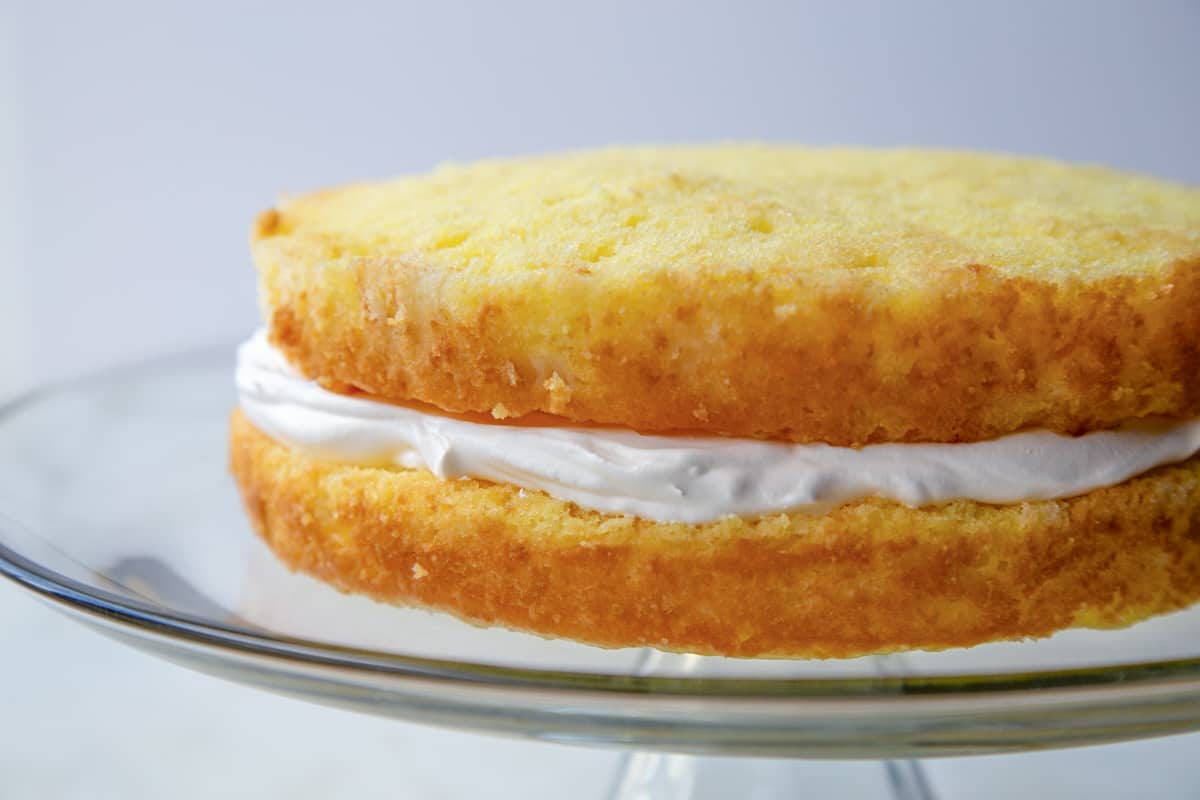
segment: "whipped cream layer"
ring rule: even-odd
[[[602,512],[632,515],[658,521],[700,523],[731,515],[750,516],[792,511],[819,513],[848,502],[875,495],[915,508],[960,499],[999,504],[1069,497],[1116,484],[1161,465],[1184,461],[1200,451],[1200,420],[1180,422],[1150,421],[1120,429],[1070,437],[1046,431],[1021,432],[986,441],[954,444],[879,444],[856,448],[694,436],[651,436],[624,430],[574,427],[543,427],[471,421],[416,408],[330,392],[296,372],[260,331],[239,349],[236,379],[242,411],[256,427],[277,441],[322,458],[361,465],[424,468],[443,479],[470,477],[531,489]]]

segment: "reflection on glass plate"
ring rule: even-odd
[[[0,570],[68,613],[114,637],[197,669],[306,699],[404,718],[574,742],[627,744],[685,751],[829,757],[882,757],[1028,749],[1147,736],[1200,728],[1200,608],[1156,619],[1123,631],[1068,631],[1049,639],[939,652],[827,661],[741,660],[666,654],[651,650],[608,650],[497,629],[480,629],[441,614],[382,606],[285,571],[249,531],[225,465],[226,420],[234,401],[231,349],[107,374],[37,393],[11,406],[0,419]]]

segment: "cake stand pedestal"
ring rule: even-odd
[[[623,755],[607,800],[717,800],[721,798],[752,797],[756,800],[794,800],[801,797],[886,798],[893,800],[934,800],[935,796],[918,759],[837,762],[635,751]],[[636,674],[648,676],[660,673],[675,676],[703,677],[708,658],[645,649],[634,667]],[[868,659],[882,678],[904,668],[898,662],[901,656],[879,656]]]
[[[807,797],[870,798],[892,798],[896,800],[931,800],[935,798],[919,762],[913,760],[858,764],[853,771],[836,767],[831,768],[824,762],[766,760],[762,759],[707,757],[689,755],[636,752],[623,756],[616,781],[608,795],[609,800],[718,800],[722,798],[752,797],[756,800],[794,800]]]

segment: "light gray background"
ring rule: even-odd
[[[32,314],[7,325],[26,324],[34,378],[237,336],[257,323],[246,241],[250,219],[280,193],[428,168],[445,160],[625,142],[751,138],[823,143],[910,144],[998,149],[1101,162],[1200,183],[1200,1],[1164,2],[885,3],[687,2],[518,3],[34,3],[10,9],[3,60],[17,62],[0,87],[20,93],[8,102],[20,132],[10,135],[24,236],[24,273],[5,274],[8,292],[32,291]]]
[[[34,381],[204,343],[232,341],[256,325],[254,285],[245,242],[251,218],[280,192],[423,169],[445,160],[625,142],[751,138],[823,143],[908,144],[987,148],[1107,163],[1200,184],[1200,2],[853,3],[378,3],[8,3],[0,0],[0,392]],[[126,651],[52,616],[3,585],[0,598],[0,797],[207,796],[213,790],[251,795],[320,796],[351,788],[360,797],[496,796],[502,771],[529,797],[600,796],[613,754],[462,736],[354,717],[219,683]],[[949,796],[1006,796],[1017,790],[1094,797],[1169,797],[1200,793],[1195,736],[1102,750],[934,763],[932,777]]]

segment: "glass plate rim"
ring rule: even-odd
[[[605,673],[516,667],[473,661],[460,661],[365,649],[240,627],[109,592],[64,575],[29,558],[0,541],[0,574],[44,601],[150,635],[243,654],[412,679],[437,680],[510,689],[556,690],[631,696],[660,696],[744,699],[759,697],[835,700],[1000,695],[1013,696],[1086,690],[1110,693],[1168,685],[1200,691],[1200,657],[1006,673],[979,673],[839,678],[723,678]],[[0,426],[42,399],[71,389],[147,374],[213,365],[229,359],[237,343],[199,347],[93,370],[78,376],[45,382],[0,403]],[[19,528],[35,538],[40,536],[0,512],[0,527]]]

